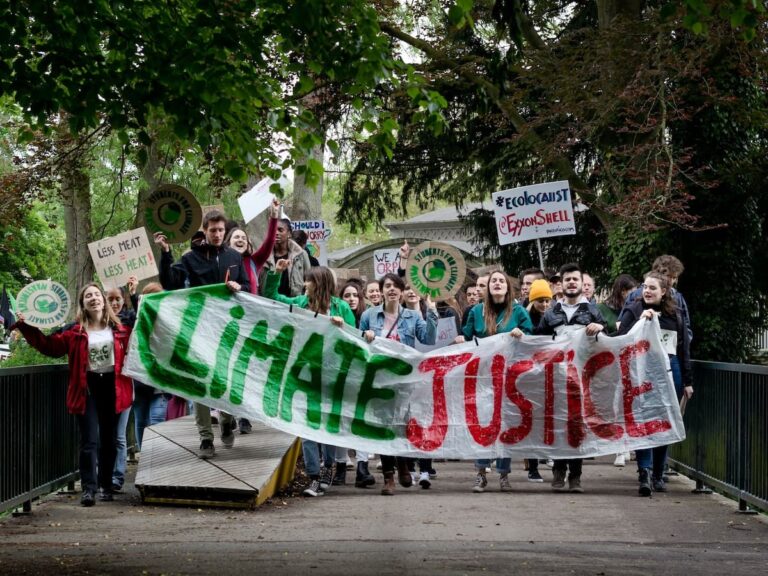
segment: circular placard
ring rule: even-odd
[[[407,279],[414,290],[424,296],[429,295],[432,300],[437,301],[452,297],[461,287],[465,277],[466,269],[465,261],[459,250],[447,244],[427,241],[416,247],[412,252],[408,260]]]
[[[71,299],[64,286],[56,282],[48,280],[40,280],[27,285],[20,291],[17,297],[17,311],[23,314],[26,323],[39,328],[49,328],[59,326],[67,319],[71,305]]]
[[[173,184],[162,184],[149,196],[144,206],[145,227],[152,233],[162,232],[170,243],[179,243],[188,240],[199,230],[202,223],[202,209],[196,198],[184,187]]]

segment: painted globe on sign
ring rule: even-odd
[[[424,276],[431,282],[441,282],[447,272],[445,264],[443,260],[436,260],[429,262],[425,265]]]
[[[33,308],[36,312],[44,314],[49,314],[55,312],[58,307],[58,305],[56,301],[52,299],[49,300],[47,297],[43,296],[42,297],[36,298],[33,303]]]
[[[182,212],[182,207],[177,203],[172,201],[166,203],[159,208],[158,212],[158,216],[162,223],[166,225],[175,225],[180,219]]]

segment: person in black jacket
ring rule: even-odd
[[[161,247],[160,270],[160,278],[163,288],[168,290],[224,283],[233,292],[250,290],[250,283],[240,253],[224,244],[227,219],[219,210],[212,210],[205,215],[203,222],[204,242],[193,242],[190,250],[183,255],[179,263],[175,263],[166,236],[161,232],[155,232],[154,241]],[[200,403],[195,403],[195,417],[201,441],[198,457],[205,459],[213,457],[215,453],[210,408]],[[236,427],[236,420],[230,415],[222,412],[220,420],[222,444],[229,449],[234,445],[234,431]]]
[[[593,336],[604,331],[606,323],[596,306],[588,301],[582,294],[582,274],[578,264],[566,264],[560,268],[560,275],[562,279],[564,300],[557,303],[544,314],[535,333],[545,335],[556,334],[561,335],[576,329],[585,330],[587,335]],[[575,493],[582,493],[583,489],[580,482],[582,470],[582,459],[563,459],[554,461],[552,488],[556,491],[569,491]],[[566,473],[570,469],[567,490],[565,485]]]
[[[677,307],[670,283],[665,275],[658,272],[650,272],[645,275],[641,298],[635,300],[624,308],[620,317],[619,335],[628,333],[635,324],[642,319],[651,320],[654,316],[658,316],[662,337],[662,342],[669,356],[671,370],[678,401],[685,395],[688,399],[693,395],[692,372],[690,357],[690,338],[682,311]],[[650,496],[652,486],[654,491],[662,492],[666,491],[663,479],[663,475],[668,449],[667,445],[636,451],[639,481],[639,495]]]

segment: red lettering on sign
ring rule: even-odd
[[[406,437],[417,449],[427,452],[435,450],[441,446],[447,433],[448,427],[447,410],[445,392],[445,375],[458,366],[467,363],[473,357],[470,352],[457,355],[427,358],[419,364],[419,371],[423,373],[434,371],[433,380],[433,415],[432,424],[426,428],[422,426],[412,417],[408,422],[406,428]]]
[[[575,448],[580,446],[586,434],[583,418],[582,407],[581,381],[576,366],[572,363],[576,353],[572,350],[568,350],[567,355],[566,385],[568,414],[567,431],[568,443]]]
[[[634,398],[650,391],[653,387],[652,383],[647,381],[638,386],[634,386],[631,379],[631,362],[634,356],[647,353],[650,348],[650,343],[646,340],[641,340],[635,344],[629,345],[622,349],[620,353],[620,364],[623,392],[624,417],[628,435],[632,437],[642,437],[671,429],[671,423],[666,420],[653,420],[638,424],[635,420],[632,409]]]
[[[505,392],[508,398],[519,409],[521,420],[518,426],[511,427],[501,434],[500,441],[506,444],[515,444],[519,442],[529,435],[533,424],[533,404],[519,392],[516,385],[517,380],[520,376],[534,367],[534,362],[530,360],[521,360],[508,367],[506,374]]]
[[[482,446],[489,446],[495,442],[501,429],[501,407],[505,360],[503,356],[497,354],[492,361],[491,371],[493,392],[493,411],[490,423],[486,426],[480,426],[477,409],[477,375],[480,362],[479,358],[473,358],[466,367],[464,385],[465,416],[469,431],[476,442]]]
[[[584,366],[582,377],[582,382],[584,402],[585,420],[591,431],[601,438],[609,440],[615,440],[620,438],[624,433],[623,428],[618,424],[606,422],[598,413],[593,400],[590,386],[593,378],[598,371],[613,364],[615,360],[614,354],[608,350],[594,355],[588,359]]]
[[[551,446],[554,442],[554,364],[563,362],[565,358],[563,350],[544,350],[534,353],[532,358],[535,363],[543,364],[545,377],[544,382],[544,443]]]

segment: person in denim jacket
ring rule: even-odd
[[[411,310],[403,307],[400,303],[401,294],[405,289],[405,284],[401,278],[395,274],[389,273],[379,280],[380,287],[383,293],[383,303],[366,310],[360,320],[360,329],[365,333],[371,333],[365,336],[366,340],[371,341],[377,336],[396,340],[407,346],[414,347],[417,339],[421,343],[429,345],[434,344],[436,338],[438,317],[435,303],[428,299],[427,320],[423,319],[419,311]],[[397,330],[392,329],[391,320],[396,321]]]
[[[377,337],[398,341],[407,346],[414,347],[417,339],[423,344],[432,345],[436,340],[438,317],[435,304],[427,296],[427,317],[425,321],[419,311],[407,309],[401,303],[401,296],[406,287],[404,281],[397,274],[389,273],[378,280],[383,297],[383,303],[368,309],[361,315],[360,326],[364,338],[370,343]],[[382,495],[394,495],[394,470],[397,463],[399,483],[405,487],[410,487],[413,481],[406,459],[381,454],[382,470],[384,477],[384,487],[381,491]]]

